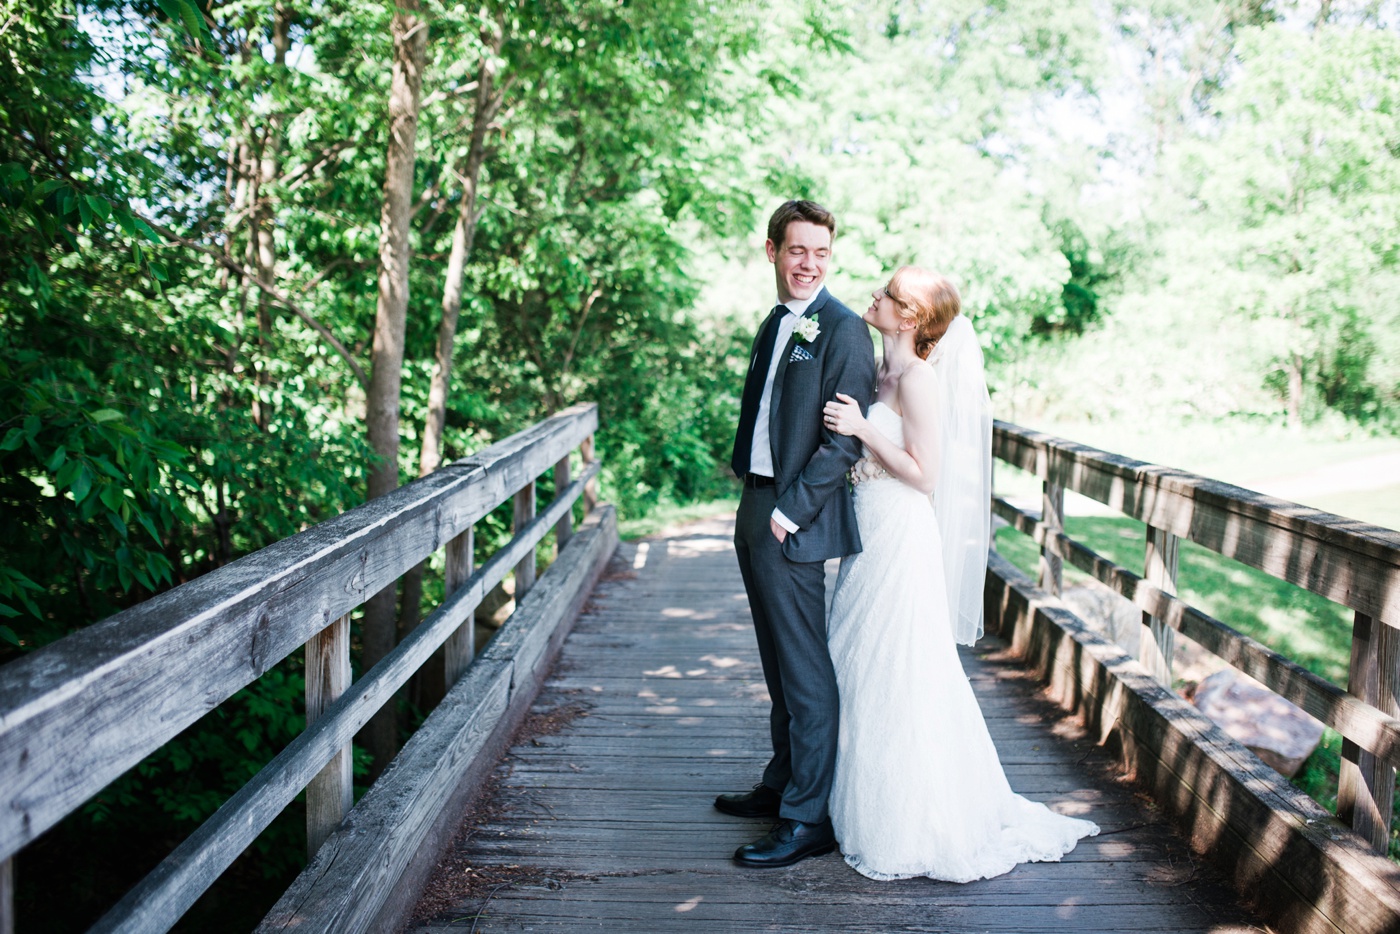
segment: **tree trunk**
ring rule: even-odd
[[[503,39],[503,29],[493,34],[489,55],[484,55],[478,75],[478,86],[471,142],[461,175],[463,189],[444,286],[442,319],[439,328],[420,458],[420,476],[425,476],[437,468],[441,461],[446,402],[449,388],[457,325],[461,306],[464,271],[471,252],[478,215],[476,207],[480,173],[486,150],[486,135],[502,104],[502,95],[495,87],[493,58],[500,50]]]
[[[1296,352],[1290,353],[1287,374],[1288,385],[1287,402],[1287,423],[1290,429],[1300,430],[1302,426],[1303,367],[1302,357]]]
[[[398,0],[391,27],[393,43],[393,64],[389,105],[389,138],[381,216],[377,311],[373,337],[371,378],[367,396],[367,431],[369,444],[377,460],[369,472],[368,496],[373,499],[398,487],[399,411],[408,298],[409,226],[413,189],[416,133],[427,44],[427,22],[419,17],[419,0]],[[393,649],[395,620],[395,587],[391,585],[367,601],[362,632],[364,669],[368,670]],[[389,703],[373,717],[363,733],[366,744],[373,756],[372,777],[377,777],[395,753],[397,740],[393,702]]]
[[[499,28],[490,38],[479,70],[471,142],[459,176],[463,186],[443,290],[442,309],[421,448],[419,476],[427,476],[441,464],[446,404],[450,386],[456,332],[461,308],[465,267],[470,256],[478,217],[477,200],[480,172],[485,158],[487,133],[501,106],[503,94],[495,85],[494,56],[499,53],[505,31]],[[419,621],[425,566],[424,562],[416,566],[405,576],[398,627],[401,636],[416,627]],[[413,701],[422,709],[433,708],[445,692],[446,681],[435,676],[440,666],[431,666],[434,676],[414,678]]]
[[[250,251],[259,280],[268,283],[275,282],[274,208],[268,193],[280,174],[281,114],[274,112],[268,119],[255,165],[249,167],[255,170],[250,216],[251,236]],[[258,341],[261,357],[256,368],[256,387],[253,405],[254,419],[261,429],[268,430],[272,415],[270,402],[265,399],[263,389],[271,385],[271,375],[266,371],[265,360],[271,353],[273,296],[260,287],[257,307]],[[274,63],[280,79],[286,68],[286,55],[290,48],[290,12],[284,4],[279,3],[274,6],[272,33]]]

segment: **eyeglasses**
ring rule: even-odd
[[[898,298],[896,297],[889,291],[888,286],[883,286],[880,291],[883,295],[898,304],[902,304]]]

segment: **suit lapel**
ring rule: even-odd
[[[795,327],[783,347],[778,351],[780,354],[770,401],[769,418],[769,439],[776,473],[781,470],[780,452],[782,448],[777,442],[780,435],[779,427],[783,420],[783,412],[781,406],[785,375],[793,348],[797,340],[797,333]],[[801,318],[816,319],[830,298],[830,294],[823,285],[822,293]]]

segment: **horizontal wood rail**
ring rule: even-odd
[[[1351,695],[1343,689],[1178,598],[1167,593],[1060,532],[1050,532],[1031,516],[998,497],[993,504],[993,512],[1040,543],[1053,533],[1063,554],[1069,562],[1145,611],[1161,617],[1174,629],[1346,736],[1394,767],[1400,765],[1400,721]]]
[[[617,546],[616,512],[606,505],[593,512],[463,677],[405,746],[381,779],[368,791],[259,926],[256,933],[341,934],[396,930],[410,913],[429,872],[459,826],[463,810],[484,783],[531,704],[569,627]]]
[[[535,547],[555,528],[561,545],[571,540],[574,501],[597,502],[592,441],[598,425],[597,405],[581,404],[388,494],[5,665],[0,678],[0,865],[98,791],[299,647],[307,644],[308,727],[100,921],[93,931],[166,931],[303,788],[308,788],[308,835],[314,843],[326,838],[345,815],[350,799],[348,749],[353,735],[446,643],[449,686],[469,667],[473,610],[512,569],[527,587],[533,582]],[[358,606],[444,546],[448,548],[447,597],[394,651],[350,685],[348,617]],[[471,570],[472,524],[515,497],[517,524],[513,538],[478,569]],[[550,469],[561,483],[554,499],[535,515],[534,481]],[[576,448],[583,454],[580,471],[571,474],[567,458]]]
[[[997,420],[994,427],[993,453],[998,460],[1032,473],[1057,489],[1071,490],[1139,520],[1382,621],[1391,627],[1400,627],[1400,532],[1363,523],[1176,469],[1145,463]]]
[[[1143,610],[1140,665],[1166,689],[1171,687],[1172,638],[1177,631],[1310,713],[1345,737],[1337,814],[1380,854],[1388,850],[1396,770],[1400,754],[1400,533],[1295,504],[1175,469],[1148,464],[999,421],[994,426],[993,453],[1001,461],[1034,474],[1042,481],[1044,507],[1039,516],[996,497],[992,511],[1041,546],[1040,590],[1051,599],[1061,591],[1060,566],[1064,560]],[[1353,609],[1356,618],[1348,684],[1345,690],[1176,597],[1177,545],[1182,538]],[[1166,790],[1197,837],[1214,820],[1252,852],[1283,843],[1248,838],[1270,832],[1263,822],[1251,827],[1244,817],[1257,807],[1238,798],[1267,787],[1277,801],[1292,801],[1300,794],[1250,769],[1268,769],[1240,747],[1211,764],[1204,760],[1190,767],[1210,775],[1216,791],[1198,794]],[[1068,489],[1146,523],[1146,564],[1142,575],[1116,564],[1064,533],[1061,504]],[[1037,638],[1063,642],[1067,630],[1057,614],[1040,612],[1034,592],[1012,579],[1005,561],[993,561],[988,587],[1005,595],[1001,609],[990,608]],[[1132,687],[1133,703],[1112,702],[1119,712],[1145,709],[1142,730],[1180,740],[1180,721],[1191,718]],[[1290,846],[1314,836],[1297,829],[1316,822],[1317,807],[1306,817],[1291,803],[1288,818],[1268,819]],[[1308,866],[1304,876],[1279,875],[1278,885],[1297,894],[1340,864],[1330,858]],[[1370,888],[1385,888],[1385,905],[1400,908],[1386,864],[1360,872]],[[1320,929],[1371,930],[1372,924],[1339,923],[1332,905],[1317,904]],[[1125,684],[1131,681],[1121,663],[1103,656],[1093,676]],[[1154,774],[1187,780],[1177,761],[1153,751]],[[1400,924],[1400,914],[1387,907],[1382,925]],[[1117,729],[1126,737],[1134,728],[1124,720]],[[1079,685],[1074,692],[1080,699],[1094,693]],[[1237,797],[1221,802],[1222,787]],[[1241,755],[1254,763],[1247,768],[1237,765]],[[1044,634],[1057,625],[1062,635]]]

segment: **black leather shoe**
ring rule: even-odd
[[[781,801],[781,793],[759,783],[750,792],[721,794],[715,799],[714,806],[722,812],[735,816],[753,818],[778,818]]]
[[[753,843],[738,847],[733,858],[738,864],[751,867],[772,868],[790,866],[808,857],[828,854],[837,847],[831,823],[828,819],[819,824],[809,824],[793,819],[784,818],[779,820],[768,834]]]

